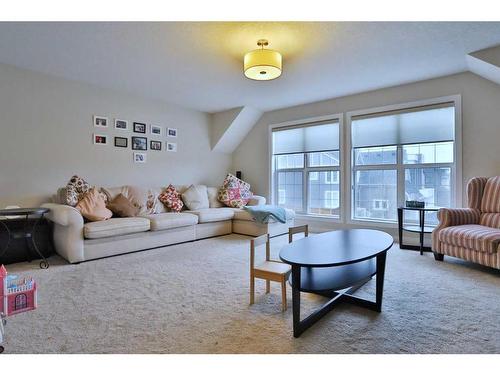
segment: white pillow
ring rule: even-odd
[[[215,187],[207,187],[208,198],[209,202],[209,207],[212,208],[219,208],[224,207],[224,203],[223,205],[218,199],[218,194],[219,188]]]
[[[183,201],[186,205],[189,210],[195,210],[209,208],[209,203],[207,191],[207,187],[204,185],[192,185],[181,195]]]

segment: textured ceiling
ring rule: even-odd
[[[467,70],[466,54],[500,43],[500,23],[400,22],[330,23],[201,22],[123,23],[50,23],[0,23],[0,62],[149,97],[208,112],[216,112],[240,106],[249,106],[266,111],[459,72]],[[242,58],[245,52],[255,48],[258,38],[269,38],[271,48],[282,51],[284,71],[279,79],[266,82],[256,82],[246,79],[242,73]]]

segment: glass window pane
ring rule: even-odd
[[[303,172],[289,171],[291,172],[277,172],[277,195],[278,205],[287,208],[292,209],[298,212],[303,211],[303,189],[302,182]]]
[[[329,151],[327,152],[310,153],[306,156],[308,156],[308,165],[311,167],[335,166],[339,166],[339,151]]]
[[[308,180],[309,201],[308,207],[309,213],[321,215],[331,215],[339,218],[340,197],[339,180],[339,171],[321,171],[319,172],[310,172]]]
[[[453,163],[453,142],[442,142],[440,143],[432,143],[408,145],[403,145],[403,164],[415,164],[438,163]]]
[[[364,170],[355,172],[354,191],[354,207],[353,218],[358,219],[389,220],[394,222],[397,217],[397,174],[396,170]]]
[[[451,207],[451,168],[447,167],[441,168],[405,168],[405,200],[411,200],[424,201],[427,207]],[[437,217],[436,213],[427,213],[424,221],[430,224],[437,224]],[[404,214],[410,220],[417,221],[419,217]]]
[[[354,150],[354,157],[355,165],[369,165],[392,164],[396,164],[397,160],[397,146],[386,146],[382,147],[359,148]]]
[[[304,154],[290,154],[286,155],[277,155],[275,156],[276,164],[275,164],[277,169],[288,169],[303,168],[304,166]]]

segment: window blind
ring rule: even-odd
[[[351,126],[352,140],[352,147],[354,148],[391,145],[436,142],[449,141],[453,141],[455,137],[455,109],[453,103],[446,103],[439,105],[429,106],[389,112],[377,113],[353,117]]]
[[[273,129],[272,139],[273,151],[273,155],[279,155],[297,153],[303,153],[339,150],[339,122],[333,122],[290,127],[277,128]]]

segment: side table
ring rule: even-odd
[[[399,245],[400,249],[404,249],[415,250],[419,251],[422,256],[424,251],[428,252],[432,251],[431,247],[424,246],[424,235],[433,232],[434,226],[425,224],[425,212],[435,212],[440,209],[437,207],[408,207],[404,206],[398,208],[398,223]],[[404,210],[413,211],[418,211],[419,216],[419,220],[418,225],[404,225]],[[419,245],[405,245],[403,242],[403,231],[419,233]]]
[[[46,269],[50,266],[45,256],[40,251],[36,243],[35,236],[38,225],[46,213],[50,211],[48,208],[15,208],[13,209],[0,209],[0,216],[23,216],[25,224],[21,230],[13,231],[9,228],[5,222],[7,220],[0,220],[0,226],[6,230],[8,236],[6,244],[2,247],[0,247],[0,257],[7,252],[12,239],[25,238],[27,243],[31,243],[33,248],[42,260],[40,263],[40,268]],[[29,225],[29,218],[35,216],[37,218],[32,226]]]

